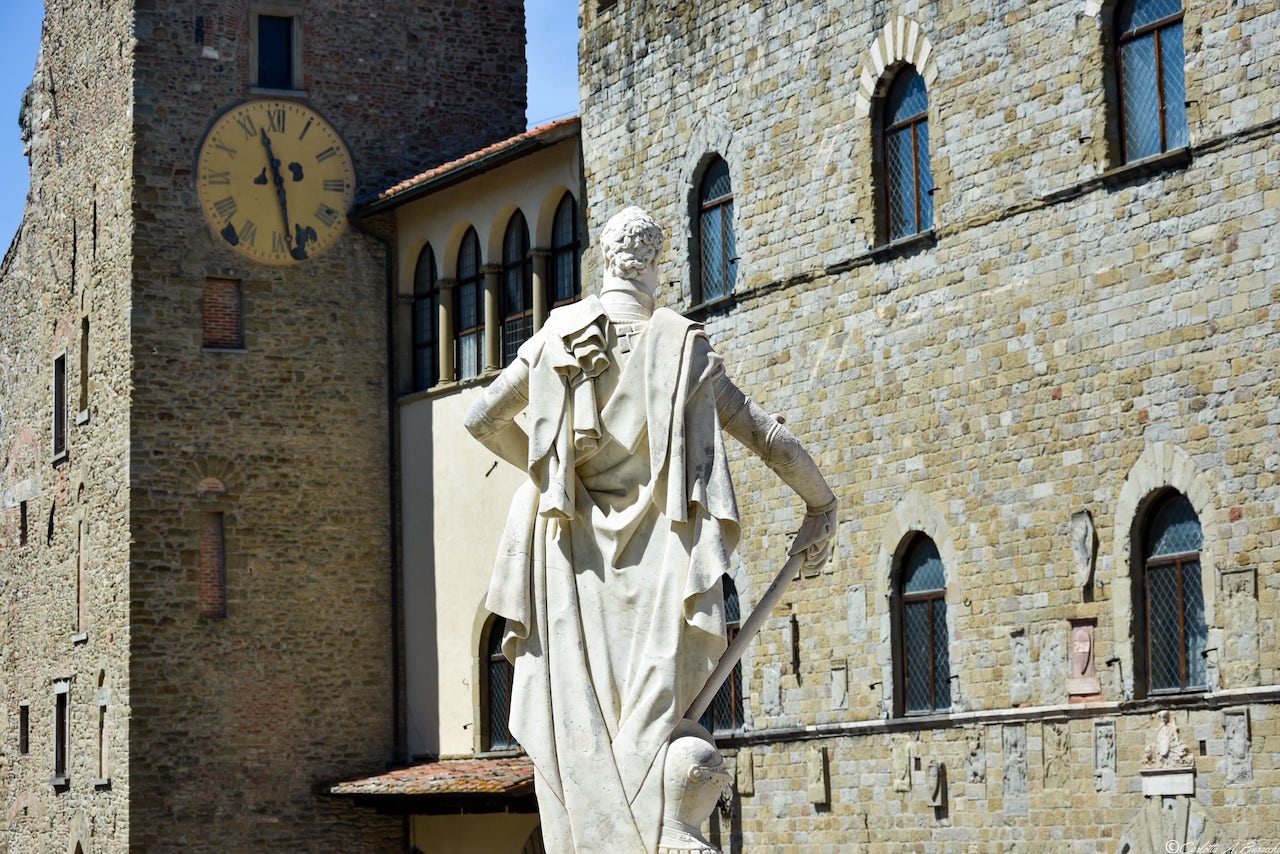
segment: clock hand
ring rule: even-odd
[[[306,258],[305,249],[302,245],[295,249],[287,207],[287,199],[284,180],[279,169],[281,162],[274,156],[270,139],[265,128],[261,128],[261,139],[267,154],[272,181],[275,185],[283,221],[284,240],[289,247],[292,256],[301,260]]]

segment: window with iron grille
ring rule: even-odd
[[[504,366],[512,363],[520,346],[532,334],[533,318],[532,258],[530,254],[530,236],[524,216],[517,210],[509,221],[504,235],[501,298],[502,336],[502,353]]]
[[[916,535],[902,557],[899,569],[897,596],[900,645],[899,675],[901,688],[901,710],[907,714],[926,713],[950,709],[950,674],[945,592],[945,571],[936,545],[926,536]]]
[[[711,705],[698,722],[710,732],[733,732],[743,729],[743,695],[742,664],[739,660],[728,678],[718,690]],[[728,642],[732,642],[739,632],[741,617],[739,596],[733,581],[725,575],[722,579],[726,625]]]
[[[1186,107],[1183,30],[1183,10],[1179,0],[1124,0],[1116,7],[1115,20],[1121,144],[1124,162],[1131,162],[1187,146],[1189,141]]]
[[[455,341],[457,379],[464,380],[477,377],[483,368],[484,360],[484,289],[479,240],[475,228],[469,228],[464,236],[459,250],[454,295]]]
[[[929,156],[928,99],[924,80],[912,66],[906,65],[894,76],[884,101],[883,124],[883,155],[886,199],[887,231],[890,242],[932,229],[933,225],[933,181]]]
[[[438,350],[438,333],[440,296],[433,250],[428,243],[423,249],[419,256],[415,270],[413,310],[413,342],[414,352],[413,375],[413,391],[419,391],[430,388],[439,382]]]
[[[1143,543],[1146,658],[1149,692],[1204,690],[1207,685],[1204,655],[1207,640],[1200,559],[1202,532],[1198,518],[1188,499],[1180,493],[1172,492],[1160,499],[1153,509]]]
[[[486,668],[482,712],[486,717],[486,728],[483,735],[483,750],[504,750],[517,748],[518,744],[510,732],[509,721],[514,674],[513,667],[502,652],[502,640],[505,633],[505,618],[495,617],[492,622],[485,642],[483,664]]]
[[[578,207],[572,194],[566,191],[557,207],[553,221],[548,288],[548,306],[553,308],[573,302],[580,298],[581,288]]]
[[[697,304],[714,301],[732,295],[738,259],[733,228],[734,207],[729,167],[723,158],[717,156],[707,165],[699,185],[696,241],[699,248],[699,265],[696,272],[693,302]]]

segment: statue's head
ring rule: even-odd
[[[640,207],[628,206],[609,219],[600,235],[606,271],[618,279],[629,281],[640,281],[649,268],[655,265],[665,242],[665,234],[655,220]]]

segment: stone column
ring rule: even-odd
[[[548,286],[548,262],[551,255],[550,249],[534,249],[530,252],[532,260],[532,294],[533,328],[535,332],[541,328],[549,311]]]
[[[481,268],[484,278],[484,318],[485,324],[484,347],[484,362],[483,371],[495,371],[501,369],[501,342],[502,336],[500,310],[500,279],[503,266],[496,264],[485,264]]]
[[[438,339],[436,343],[439,368],[439,383],[452,382],[456,380],[456,374],[454,361],[455,349],[453,321],[455,279],[438,279],[440,295],[438,310]]]

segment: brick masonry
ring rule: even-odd
[[[737,382],[789,425],[813,450],[841,499],[839,549],[828,573],[800,579],[748,653],[749,734],[724,742],[742,764],[750,754],[753,794],[740,793],[720,837],[732,851],[895,851],[929,843],[956,850],[1109,850],[1146,820],[1139,770],[1158,701],[1134,699],[1129,542],[1154,489],[1173,485],[1190,497],[1204,527],[1206,607],[1216,699],[1168,698],[1196,757],[1194,817],[1236,842],[1280,839],[1280,751],[1276,742],[1280,531],[1276,296],[1280,173],[1272,155],[1280,113],[1275,7],[1187,3],[1184,24],[1191,152],[1148,169],[1119,169],[1107,30],[1112,4],[981,3],[824,3],[582,4],[583,146],[590,248],[584,256],[584,282],[599,281],[598,232],[624,203],[647,206],[669,230],[661,300],[688,310],[691,205],[701,167],[713,153],[726,157],[733,181],[739,273],[733,302],[700,314]],[[888,720],[894,682],[888,597],[894,556],[912,530],[932,535],[945,561],[954,711],[933,719]],[[877,250],[877,174],[872,142],[876,103],[897,63],[912,56],[927,79],[936,225],[932,238]],[[745,525],[737,583],[746,605],[762,593],[795,523],[794,500],[758,462],[733,460]],[[1069,620],[1093,619],[1102,697],[1094,705],[1067,703]],[[1076,511],[1089,510],[1099,537],[1095,583],[1087,596],[1075,579],[1069,522]],[[1227,712],[1250,714],[1252,783],[1229,783],[1223,745]],[[814,747],[826,747],[831,803],[813,803],[806,780]],[[1115,771],[1094,776],[1097,724],[1113,726]],[[1027,643],[1026,702],[1011,704],[1015,635]],[[931,807],[926,785],[933,762],[945,766],[949,800]],[[790,614],[799,620],[798,671],[790,647]],[[904,788],[895,787],[894,756],[908,756]],[[835,683],[848,685],[847,709],[831,695]]]
[[[220,248],[200,215],[192,172],[199,140],[219,112],[248,97],[248,3],[238,0],[191,4],[49,0],[41,60],[23,112],[32,165],[32,192],[24,222],[0,275],[0,485],[5,727],[0,757],[3,845],[14,851],[247,851],[384,851],[402,845],[403,822],[318,795],[321,784],[380,770],[396,755],[395,689],[386,345],[387,249],[352,229],[324,255],[295,270],[256,266]],[[305,99],[334,124],[351,149],[362,194],[524,129],[523,5],[515,0],[423,6],[369,2],[307,2],[301,16]],[[85,317],[91,325],[87,415],[78,417],[72,392],[67,459],[50,459],[53,359],[66,352],[69,390],[80,384],[79,334]],[[240,283],[245,341],[237,353],[204,348],[202,301],[210,278]],[[201,616],[201,519],[222,515],[227,616]],[[66,787],[52,787],[54,679],[70,678],[70,768]],[[77,633],[77,525],[89,522],[85,630]],[[30,703],[31,750],[18,756],[18,707]],[[98,717],[105,703],[109,783],[99,775]],[[29,513],[28,543],[18,546],[23,506]]]

